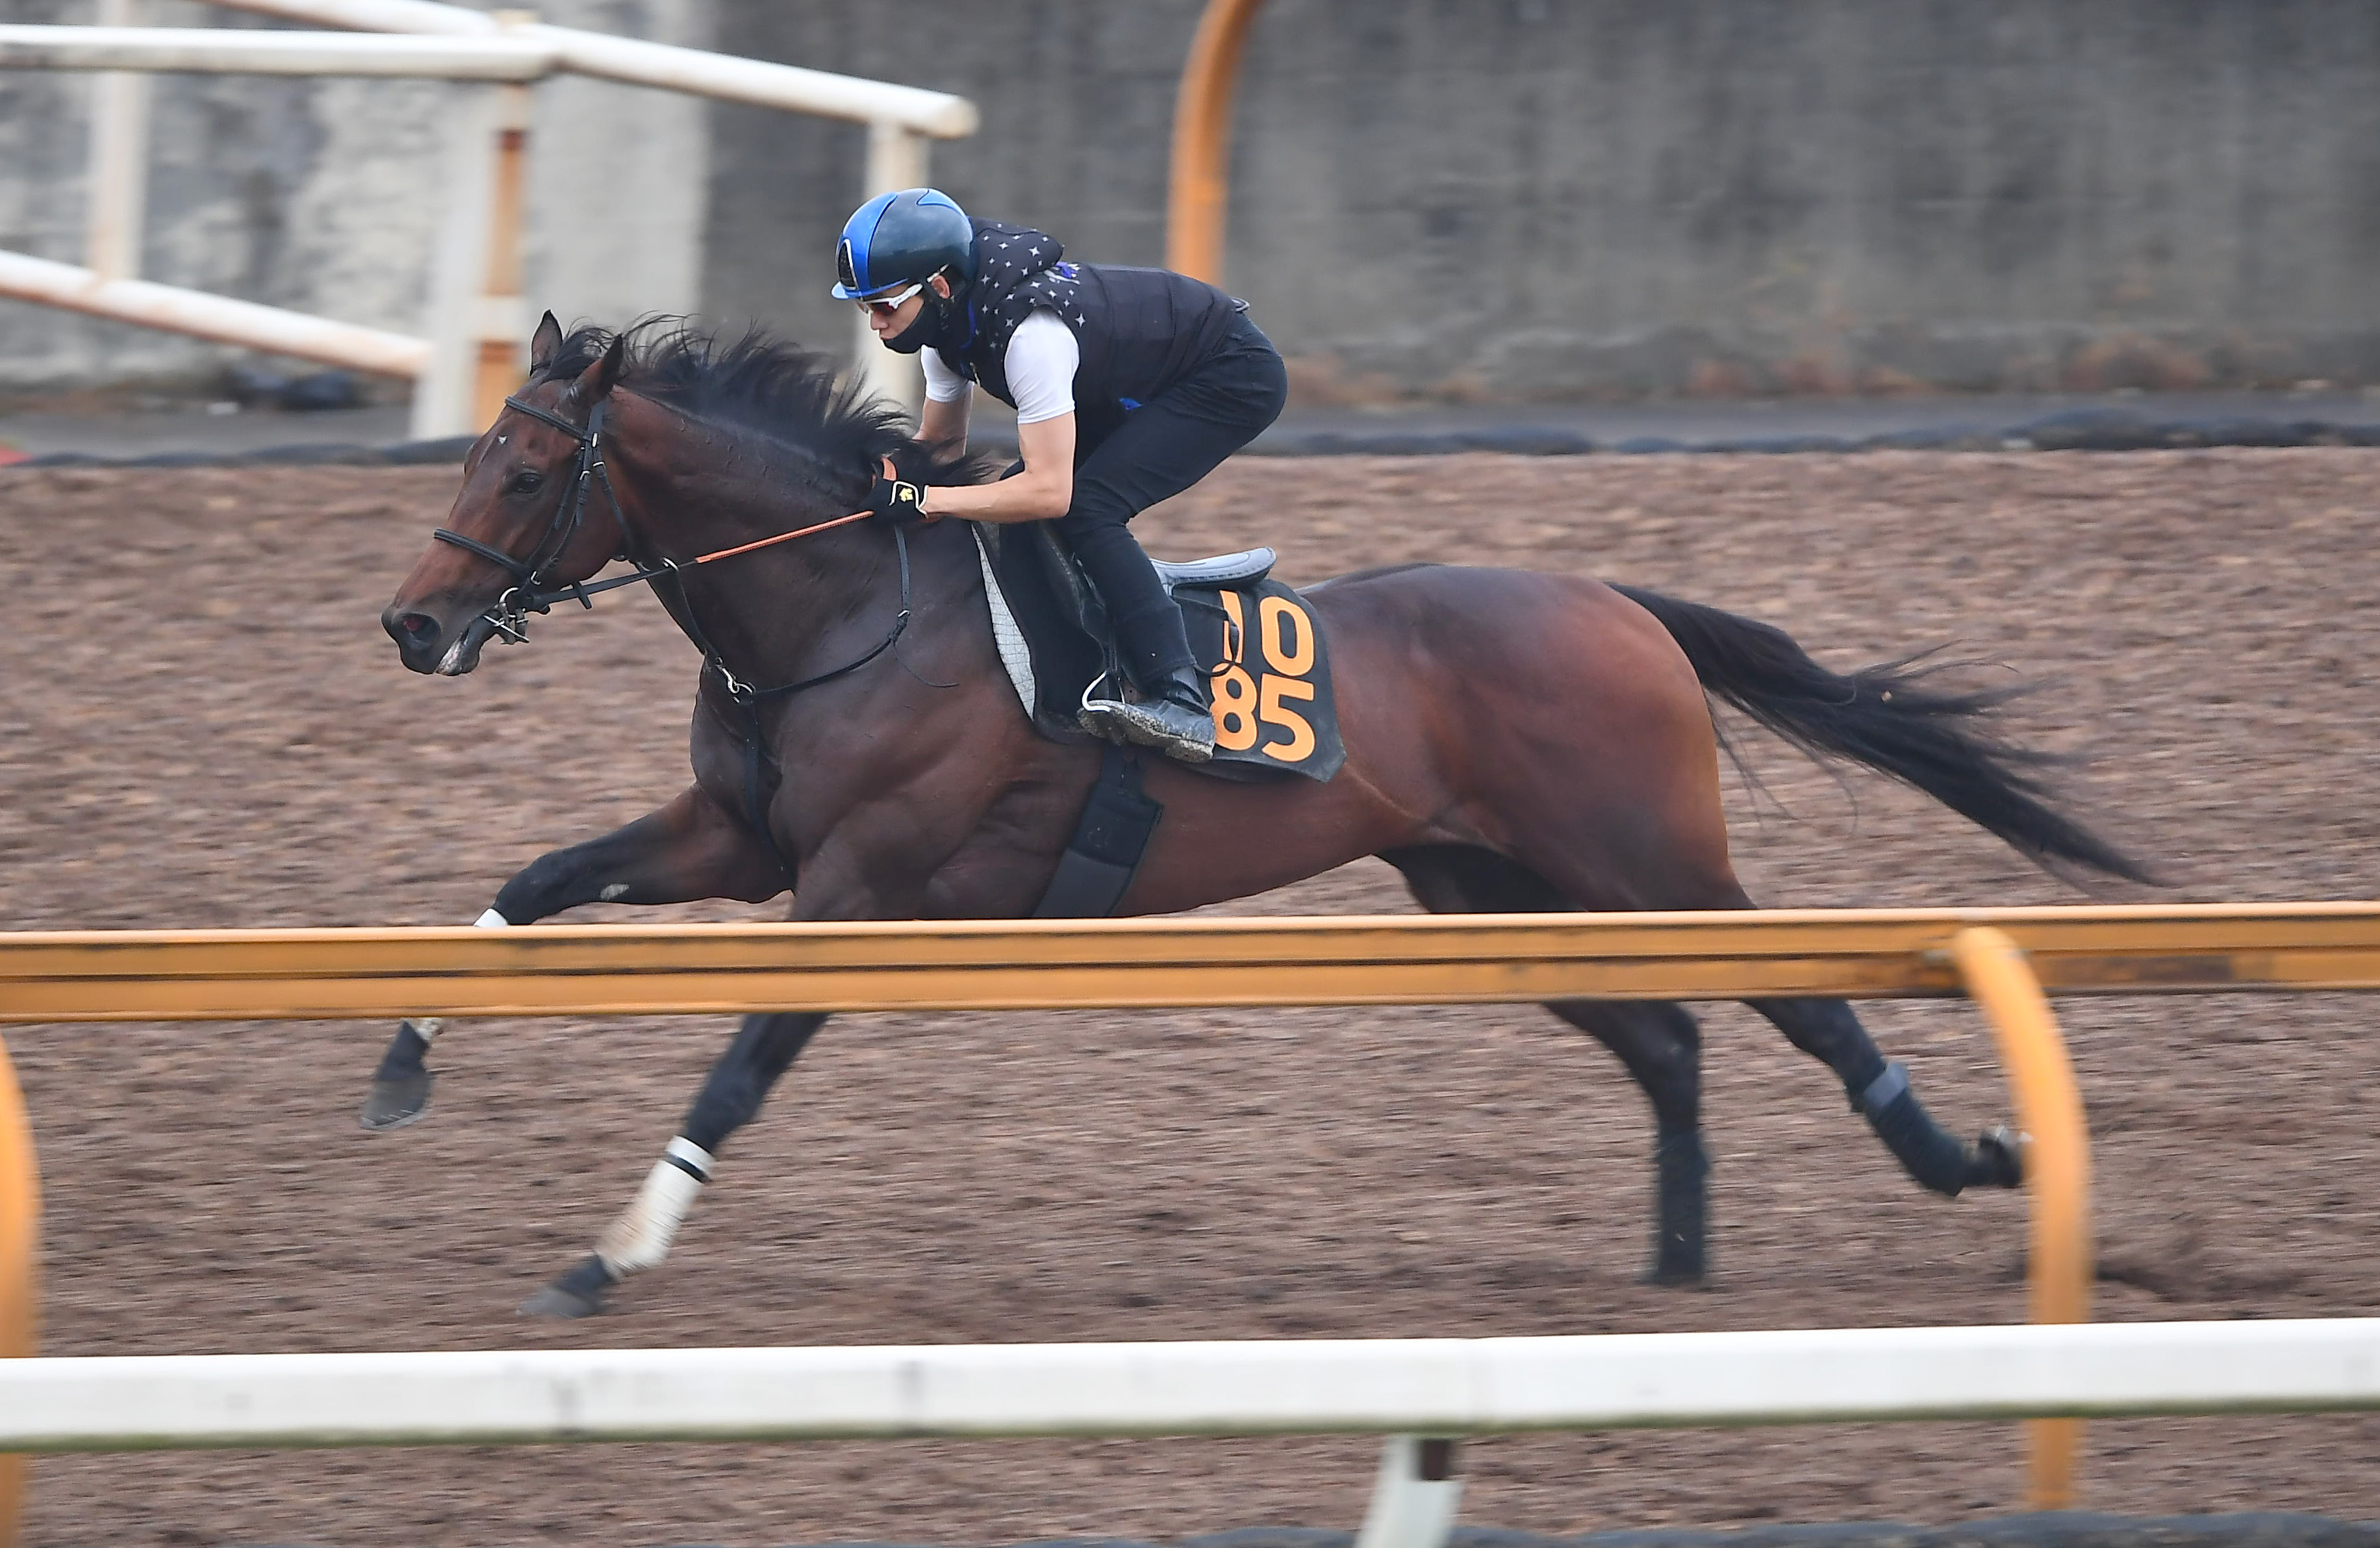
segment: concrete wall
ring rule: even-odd
[[[2192,385],[2380,381],[2380,9],[2362,0],[1272,0],[1256,24],[1236,119],[1228,280],[1296,362],[1308,396],[1514,396]],[[965,92],[986,112],[978,140],[937,151],[937,177],[968,207],[1047,225],[1088,260],[1157,260],[1172,86],[1199,8],[1195,0],[1015,0],[999,6],[931,0],[897,8],[721,0],[721,46]],[[840,337],[815,289],[855,183],[856,132],[792,122],[727,125],[722,115],[703,288],[708,308]]]
[[[1313,401],[1418,393],[1476,397],[2380,382],[2380,6],[2360,0],[1272,0],[1258,19],[1239,99],[1228,279],[1293,359],[1299,390]],[[1157,261],[1173,90],[1201,0],[553,0],[550,18],[957,91],[983,108],[980,137],[935,146],[935,179],[973,209],[1046,226],[1088,260]],[[757,320],[841,349],[849,318],[823,296],[834,233],[859,195],[859,128],[575,81],[541,88],[533,286],[563,314],[608,321],[690,308],[728,327]],[[165,91],[151,252],[154,276],[391,325],[414,327],[436,170],[424,86],[181,81]],[[79,83],[0,77],[0,245],[70,259],[79,244]],[[188,347],[0,305],[0,381],[142,369]],[[0,0],[12,20],[71,15],[64,0]]]

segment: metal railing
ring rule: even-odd
[[[1553,998],[1973,998],[1993,1022],[2025,1131],[2033,1220],[2031,1312],[2043,1324],[2087,1319],[2091,1276],[2087,1142],[2076,1084],[2045,995],[2380,988],[2380,903],[2006,909],[743,925],[564,925],[527,928],[30,932],[0,936],[0,1022],[84,1021],[963,1010],[1524,1002]],[[1849,1412],[1859,1380],[1825,1360],[1805,1370],[1803,1409],[1674,1409],[1664,1422],[1767,1422],[1791,1418],[2046,1414],[2034,1430],[2031,1503],[2047,1507],[2070,1501],[2080,1414],[2163,1411],[2133,1387],[1968,1389]],[[1452,1516],[1446,1449],[1404,1433],[1386,1452],[1364,1548],[1430,1548]],[[2155,1369],[2125,1330],[1962,1330],[1973,1339],[2029,1332],[2043,1373],[2081,1350],[2109,1350],[2106,1370]],[[2265,1388],[2199,1386],[2170,1401],[2244,1407],[2367,1407],[2362,1387],[2332,1400],[2285,1384]],[[31,1238],[30,1146],[15,1156],[0,1143],[0,1244]],[[36,1361],[0,1373],[0,1396],[42,1370],[75,1369],[164,1382],[231,1365]],[[659,1354],[591,1355],[587,1379],[657,1403],[670,1380],[635,1363]],[[1352,1427],[1449,1434],[1504,1425],[1440,1409],[1383,1409]],[[2348,1349],[2360,1383],[2380,1382],[2370,1324],[2324,1324],[2326,1355]],[[345,1366],[285,1363],[298,1357],[240,1357],[270,1363],[236,1368],[313,1383]],[[1490,1340],[1461,1348],[1531,1346],[1637,1349],[1627,1340]],[[1981,1384],[2019,1356],[1984,1353],[1949,1364]],[[455,1373],[527,1356],[419,1357]],[[0,1421],[0,1446],[53,1444]],[[923,1351],[874,1352],[916,1373]],[[0,1142],[6,1142],[12,1089],[0,1082]],[[1884,1338],[1866,1335],[1693,1336],[1696,1337]],[[1708,1346],[1655,1341],[1641,1346],[1686,1355]],[[778,1351],[784,1359],[842,1358],[852,1351]],[[1378,1353],[1407,1345],[1329,1346]]]
[[[424,0],[213,0],[224,6],[364,31],[328,34],[131,27],[133,0],[101,0],[102,27],[0,26],[0,67],[102,71],[93,104],[85,267],[0,252],[0,295],[416,381],[412,432],[422,438],[471,432],[486,425],[518,378],[530,316],[521,298],[521,234],[530,82],[564,72],[862,123],[870,127],[863,186],[868,194],[924,180],[928,138],[971,135],[978,121],[972,103],[946,93],[539,23],[530,12],[486,12]],[[147,95],[142,71],[415,77],[492,83],[453,128],[455,168],[446,181],[425,336],[388,333],[139,279],[146,187]],[[861,322],[857,369],[875,389],[915,400],[899,359],[878,347]]]

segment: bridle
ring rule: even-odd
[[[873,512],[857,512],[682,562],[667,559],[605,580],[548,587],[547,573],[572,545],[585,519],[589,487],[600,487],[622,538],[620,556],[634,563],[635,541],[601,454],[601,429],[609,400],[598,400],[584,429],[542,407],[508,395],[505,406],[564,432],[577,442],[577,458],[571,483],[530,556],[526,560],[443,526],[433,531],[432,538],[465,550],[502,568],[516,583],[480,615],[505,643],[525,642],[527,614],[549,612],[555,602],[574,599],[591,611],[593,595],[636,584],[670,579],[676,586],[679,606],[673,614],[727,693],[740,704],[796,693],[856,671],[893,647],[911,622],[911,571],[905,534],[897,525],[892,528],[899,567],[900,609],[887,635],[867,653],[842,666],[793,683],[759,689],[736,674],[699,629],[685,587],[685,571],[871,518]]]
[[[759,688],[735,672],[698,624],[684,577],[688,570],[871,518],[873,511],[861,511],[681,562],[668,558],[601,581],[550,587],[547,574],[570,547],[584,522],[590,487],[600,487],[622,538],[620,556],[633,564],[636,542],[601,455],[601,429],[609,399],[597,401],[584,429],[548,410],[508,395],[505,406],[572,436],[577,449],[573,478],[539,543],[526,561],[448,527],[435,528],[433,538],[486,560],[512,576],[515,583],[480,616],[506,644],[525,642],[527,614],[549,612],[555,602],[575,599],[591,611],[593,595],[635,584],[668,580],[675,586],[677,606],[668,611],[703,657],[705,677],[713,679],[744,713],[747,817],[792,885],[797,868],[777,843],[766,814],[761,705],[853,673],[894,647],[912,620],[911,567],[905,532],[896,524],[892,528],[898,561],[900,611],[885,635],[866,653],[834,669],[790,683]]]

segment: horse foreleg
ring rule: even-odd
[[[2002,1126],[1988,1130],[1972,1143],[1949,1133],[1933,1119],[1916,1096],[1905,1065],[1887,1061],[1847,1003],[1834,999],[1791,998],[1748,1001],[1750,1007],[1777,1025],[1796,1046],[1829,1066],[1842,1082],[1853,1110],[1861,1114],[1914,1181],[1948,1197],[1973,1186],[2016,1187],[2022,1182],[2022,1170],[2014,1137]]]
[[[664,1259],[679,1226],[714,1169],[716,1155],[729,1136],[757,1115],[771,1087],[795,1059],[827,1017],[812,1012],[747,1016],[735,1038],[712,1070],[680,1128],[626,1209],[600,1236],[590,1254],[520,1305],[521,1315],[568,1318],[585,1317],[602,1311],[604,1293],[631,1273],[653,1267]]]
[[[779,865],[751,837],[749,829],[694,786],[662,807],[601,838],[544,854],[512,877],[476,924],[487,927],[526,925],[587,903],[659,904],[725,897],[759,902],[783,889],[785,882]],[[419,1017],[402,1020],[378,1070],[360,1114],[362,1127],[374,1131],[395,1129],[417,1120],[427,1108],[432,1079],[425,1056],[445,1023],[440,1018]]]
[[[1698,1023],[1682,1006],[1667,1001],[1613,1002],[1575,1000],[1545,1003],[1548,1010],[1601,1041],[1619,1058],[1645,1094],[1656,1119],[1657,1222],[1654,1260],[1644,1276],[1647,1282],[1668,1285],[1699,1283],[1706,1271],[1707,1155],[1699,1131],[1700,1038]],[[1501,855],[1468,846],[1439,846],[1388,852],[1381,856],[1400,870],[1418,902],[1432,912],[1551,912],[1572,906],[1543,877]]]

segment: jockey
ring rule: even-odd
[[[1062,262],[1061,243],[1040,232],[970,217],[944,193],[915,187],[869,200],[846,223],[838,250],[837,297],[857,302],[887,348],[919,355],[928,392],[918,438],[946,453],[965,449],[973,385],[1015,408],[1023,468],[1012,478],[990,485],[924,487],[880,479],[869,503],[881,514],[1011,523],[1052,519],[1108,610],[1132,690],[1086,703],[1086,727],[1196,763],[1213,756],[1215,726],[1180,613],[1126,525],[1137,513],[1192,486],[1274,420],[1286,399],[1284,364],[1241,301],[1205,283],[1166,271]]]

